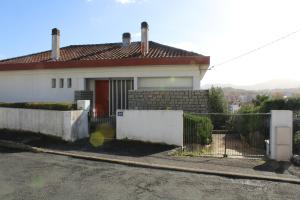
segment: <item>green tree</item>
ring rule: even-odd
[[[257,95],[255,100],[254,98],[252,101],[252,102],[254,105],[255,106],[260,106],[266,101],[270,99],[269,96],[265,95]]]
[[[215,113],[227,113],[228,111],[228,103],[226,99],[225,98],[224,93],[222,89],[223,88],[217,87],[211,87],[211,88],[209,92],[209,98],[210,112]]]
[[[218,87],[212,87],[209,92],[209,100],[210,112],[213,113],[219,113],[217,114],[212,114],[211,116],[211,120],[213,123],[214,128],[218,130],[221,130],[226,128],[226,121],[228,120],[228,116],[227,115],[223,115],[221,114],[228,113],[228,103],[226,99],[225,98],[222,88]]]

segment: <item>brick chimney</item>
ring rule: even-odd
[[[131,34],[129,32],[125,32],[124,34],[123,32],[122,38],[122,42],[124,47],[129,46],[131,42]]]
[[[145,55],[149,52],[149,43],[148,36],[149,28],[148,23],[144,21],[144,22],[141,23],[141,52],[144,56]]]
[[[52,60],[58,60],[60,57],[60,30],[56,28],[53,28],[52,31],[52,49],[51,56]]]

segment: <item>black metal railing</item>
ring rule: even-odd
[[[265,140],[269,139],[270,121],[270,114],[268,113],[235,114],[211,113],[204,114],[194,113],[184,113],[184,147],[185,151],[189,151],[197,153],[200,155],[231,156],[264,156],[266,152]]]
[[[90,132],[94,131],[99,127],[104,124],[108,124],[109,125],[114,129],[116,128],[116,116],[91,116],[89,121],[90,131]]]

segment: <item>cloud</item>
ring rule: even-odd
[[[85,0],[88,2],[92,2],[94,0]]]
[[[137,1],[135,0],[114,0],[118,3],[125,4],[129,4],[134,3]]]

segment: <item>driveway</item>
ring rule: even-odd
[[[300,199],[300,189],[299,185],[266,181],[262,181],[242,179],[233,179],[214,176],[149,169],[138,168],[108,163],[97,162],[75,159],[67,157],[45,154],[36,154],[28,152],[21,152],[0,148],[0,200],[17,199],[33,199],[68,200],[87,199],[91,200],[96,199],[190,199]]]

